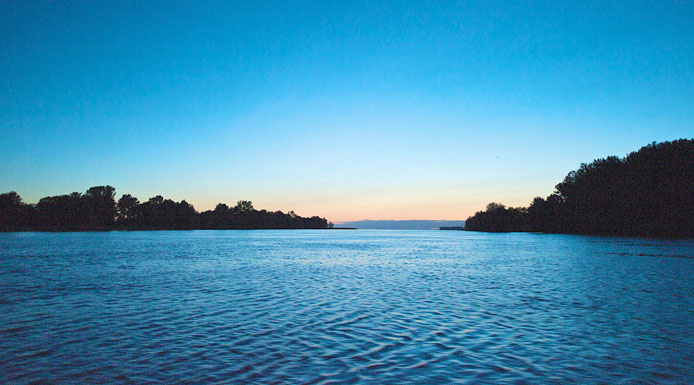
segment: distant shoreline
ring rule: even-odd
[[[399,230],[438,230],[442,227],[449,227],[454,226],[463,227],[465,222],[461,220],[417,220],[413,219],[409,220],[367,220],[347,221],[340,222],[334,225],[337,226],[361,229],[379,229],[384,230],[388,229]]]
[[[139,230],[137,229],[116,229],[94,230],[28,230],[0,231],[0,234],[23,233],[52,233],[56,234],[65,233],[130,233],[139,232],[162,231],[248,231],[271,230],[317,230],[321,231],[326,230],[360,230],[353,227],[341,227],[331,229],[327,228],[321,229],[313,229],[309,228],[303,229],[294,229],[282,228],[272,229],[268,228],[248,229],[143,229]]]
[[[335,226],[324,218],[316,216],[310,217],[299,216],[293,211],[288,212],[260,210],[255,209],[251,201],[241,200],[234,206],[230,207],[223,203],[219,203],[214,210],[199,212],[190,204],[184,200],[177,202],[158,195],[145,202],[141,202],[130,194],[123,194],[119,201],[115,200],[115,188],[107,185],[90,187],[84,194],[77,192],[64,195],[44,197],[36,204],[27,204],[23,202],[21,196],[15,192],[0,194],[0,231],[7,232],[12,231],[63,232],[86,231],[131,230],[220,230],[243,229],[326,229]]]

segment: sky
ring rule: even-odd
[[[321,216],[336,222],[365,219],[464,219],[493,201],[513,206],[527,205],[535,196],[547,196],[568,172],[599,157],[628,154],[651,142],[694,137],[694,3],[690,1],[356,1],[20,1],[0,0],[0,192],[17,191],[27,202],[107,183],[144,201],[158,194],[176,200],[186,199],[199,210],[211,209],[219,202],[253,201],[255,207]]]

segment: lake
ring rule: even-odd
[[[694,241],[528,234],[493,234],[451,231],[387,231],[268,230],[262,231],[181,231],[78,233],[0,233],[0,382],[103,383],[181,382],[286,383],[523,383],[694,383]]]

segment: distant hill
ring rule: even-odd
[[[336,223],[336,227],[353,227],[359,229],[385,229],[408,230],[437,230],[441,227],[460,226],[465,226],[465,221],[443,220],[364,220],[360,221],[356,221]]]

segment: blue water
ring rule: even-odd
[[[492,234],[446,231],[279,231],[217,231],[0,234],[0,383],[56,382],[61,383],[223,382],[238,383],[501,383],[694,383],[694,242],[533,234]]]

